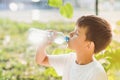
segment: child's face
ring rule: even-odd
[[[73,30],[70,34],[70,39],[68,43],[68,48],[72,49],[73,50],[77,51],[80,50],[78,51],[86,50],[85,47],[86,49],[86,44],[87,42],[86,37],[86,33],[87,29],[85,28],[79,28],[77,25],[74,30],[74,32]]]

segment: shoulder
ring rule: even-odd
[[[96,60],[94,65],[93,72],[93,77],[92,75],[93,80],[107,80],[107,75],[102,65],[97,61]]]
[[[95,70],[96,70],[100,72],[105,72],[104,68],[100,62],[96,60],[95,61]]]
[[[76,54],[73,52],[72,52],[68,54],[68,58],[70,58],[72,60],[76,59]]]
[[[75,55],[73,54],[75,53],[67,53],[69,54],[65,54],[53,55],[48,55],[49,62],[56,62],[61,61],[59,62],[63,61],[66,62],[64,61],[68,61],[72,59],[73,60]]]
[[[71,59],[75,59],[76,56],[74,52],[71,52],[67,54],[60,54],[60,56],[63,56],[69,59],[70,58]]]
[[[101,63],[94,58],[94,70],[93,68],[94,72],[101,73],[106,73],[104,69],[104,68]]]

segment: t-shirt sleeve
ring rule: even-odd
[[[63,74],[63,70],[65,67],[65,66],[67,63],[68,58],[70,54],[62,54],[60,55],[48,55],[49,64],[55,69],[58,75],[62,76]]]

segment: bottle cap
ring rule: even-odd
[[[67,36],[65,36],[65,41],[68,42],[70,38]]]

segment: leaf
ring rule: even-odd
[[[44,74],[48,76],[48,75],[52,75],[53,77],[57,77],[58,76],[55,70],[54,69],[50,67],[51,68],[47,68],[44,72]]]
[[[63,3],[62,0],[48,0],[49,7],[50,6],[60,8],[58,7],[62,6]]]
[[[65,5],[60,7],[60,11],[61,15],[68,18],[72,18],[73,16],[73,8],[71,4],[70,3],[66,3]]]

